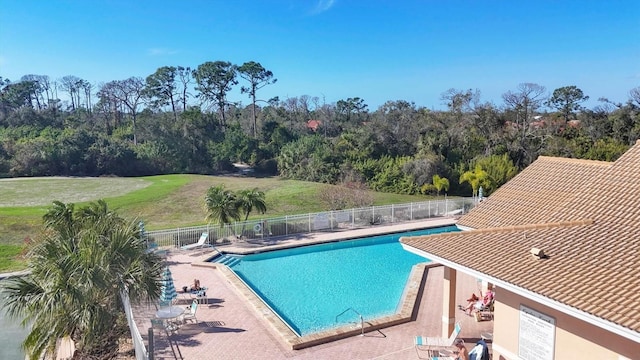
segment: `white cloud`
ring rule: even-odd
[[[312,11],[312,14],[319,14],[328,10],[335,4],[335,0],[318,0],[317,4],[316,5]]]
[[[174,54],[179,53],[177,52],[179,51],[170,49],[164,48],[149,48],[147,51],[148,55],[153,56],[171,55]]]

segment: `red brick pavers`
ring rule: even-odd
[[[208,304],[200,304],[197,313],[198,323],[183,325],[177,333],[171,336],[176,356],[168,345],[166,333],[155,330],[156,342],[155,359],[161,359],[253,359],[418,359],[413,343],[415,335],[440,336],[442,323],[442,283],[443,267],[437,267],[429,270],[424,293],[420,301],[417,319],[408,323],[313,347],[300,350],[290,350],[269,325],[226,279],[221,272],[215,269],[191,266],[192,262],[201,257],[202,253],[173,251],[166,260],[173,274],[175,284],[178,289],[191,284],[194,278],[200,279],[203,286],[207,286]],[[493,321],[477,322],[458,309],[455,320],[462,323],[461,336],[471,348],[482,332],[491,331]],[[457,304],[463,304],[472,292],[477,291],[476,279],[458,272],[457,283]],[[150,319],[154,316],[155,306],[141,306],[134,310],[137,324],[146,342]],[[185,307],[190,301],[189,297],[181,295]]]

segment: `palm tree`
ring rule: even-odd
[[[484,171],[480,165],[476,165],[473,171],[466,171],[461,175],[459,183],[467,182],[471,185],[473,194],[474,198],[477,193],[480,186],[487,180],[488,174]]]
[[[74,220],[74,204],[65,204],[59,201],[53,201],[53,205],[43,217],[44,227],[57,231],[60,235],[71,238],[74,237],[77,231],[75,228],[77,225]]]
[[[143,300],[153,300],[159,298],[162,261],[155,253],[147,253],[145,243],[140,237],[136,221],[128,222],[107,208],[103,200],[75,211],[73,205],[56,202],[44,217],[44,229],[41,237],[36,240],[28,254],[29,275],[10,279],[1,286],[6,297],[5,310],[11,318],[20,319],[23,326],[29,326],[31,330],[22,345],[31,359],[39,359],[44,355],[56,354],[56,340],[68,336],[74,340],[79,357],[83,358],[104,359],[113,358],[118,348],[118,340],[127,333],[126,321],[120,295],[120,291],[127,292],[132,303],[137,303]]]
[[[450,186],[449,180],[436,174],[437,175],[433,175],[432,179],[434,188],[437,190],[437,194],[439,197],[440,192],[443,190],[448,191]]]
[[[265,200],[265,193],[261,191],[256,188],[250,189],[241,190],[236,193],[236,205],[240,211],[244,211],[245,215],[243,228],[241,233],[243,234],[245,229],[247,219],[249,215],[253,210],[254,208],[261,213],[263,214],[267,211]]]
[[[256,188],[250,189],[241,190],[236,193],[237,201],[237,205],[240,211],[244,211],[245,215],[244,222],[248,219],[249,214],[253,211],[254,208],[261,213],[263,214],[267,211],[265,200],[265,193],[261,191]]]
[[[231,220],[239,220],[240,217],[236,197],[234,193],[224,188],[224,185],[220,185],[209,188],[205,197],[205,204],[207,212],[206,220],[217,222],[220,226],[224,226],[226,224],[230,224]]]

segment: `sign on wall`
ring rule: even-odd
[[[555,333],[555,319],[523,305],[520,305],[518,353],[520,359],[527,360],[554,360]]]

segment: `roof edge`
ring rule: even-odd
[[[402,243],[402,247],[408,251],[436,262],[467,274],[477,278],[483,278],[495,285],[506,289],[519,295],[533,300],[546,306],[592,324],[635,342],[640,342],[640,333],[636,331],[610,321],[585,312],[537,293],[484,273],[462,265],[458,264],[446,259]]]
[[[553,161],[563,162],[576,163],[594,165],[605,166],[609,166],[613,164],[614,162],[605,161],[599,160],[581,159],[571,158],[558,157],[548,156],[544,156],[540,155],[537,159],[541,159]]]
[[[556,222],[532,224],[509,226],[489,228],[483,228],[477,229],[458,224],[455,225],[462,230],[464,234],[492,233],[515,232],[526,230],[531,230],[548,229],[562,227],[582,226],[594,224],[594,219],[583,219],[581,220],[576,220]],[[406,236],[409,237],[417,237],[434,236],[443,237],[450,236],[452,237],[461,235],[459,232],[451,232],[449,233],[442,233],[429,235],[413,236]]]

